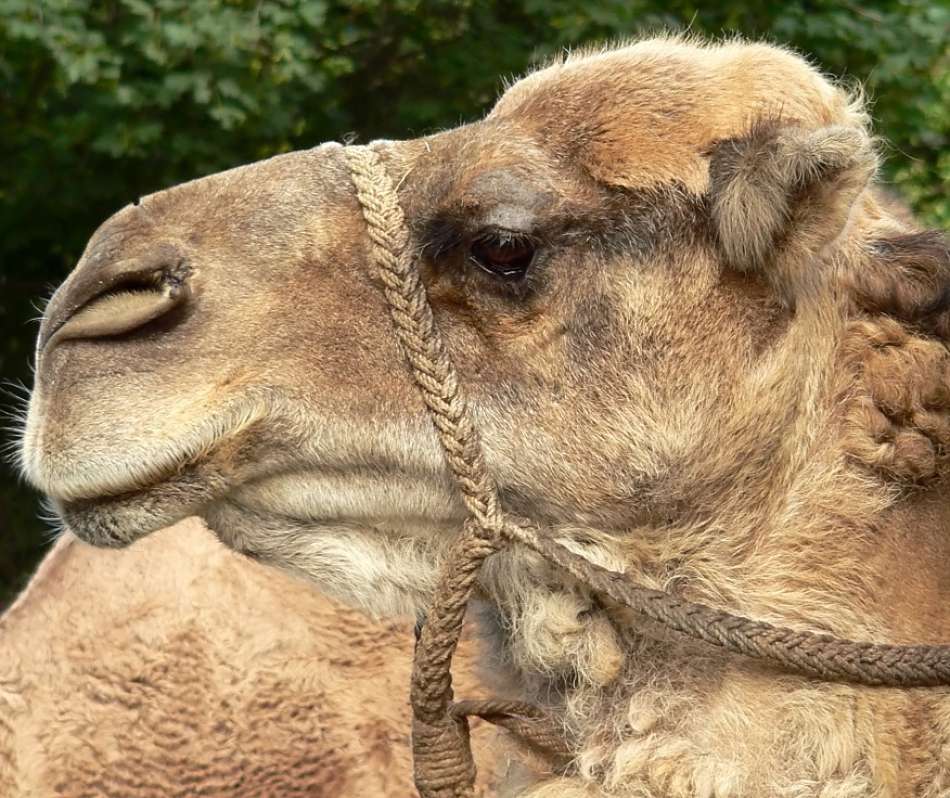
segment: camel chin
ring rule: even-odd
[[[129,491],[119,495],[69,501],[53,501],[53,507],[67,528],[83,541],[93,545],[113,548],[126,546],[143,537],[199,512],[202,506],[213,497],[209,492],[195,489],[195,485],[182,480],[171,479],[152,487]]]

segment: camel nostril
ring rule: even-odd
[[[48,345],[68,339],[105,337],[123,334],[151,322],[179,305],[187,298],[186,285],[164,282],[159,285],[152,286],[135,283],[122,284],[94,297],[71,316],[51,335]]]
[[[188,280],[191,270],[188,262],[169,246],[159,247],[149,258],[114,262],[85,274],[81,268],[75,278],[64,284],[51,303],[41,329],[39,346],[41,351],[69,339],[87,339],[120,335],[143,326],[183,304],[190,295]]]

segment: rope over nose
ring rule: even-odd
[[[415,784],[423,798],[462,798],[473,794],[476,771],[471,749],[467,716],[450,713],[452,702],[451,662],[460,637],[465,611],[483,560],[501,546],[502,515],[496,485],[484,465],[480,443],[459,384],[457,373],[448,356],[410,252],[408,229],[392,182],[380,163],[378,154],[368,147],[347,147],[344,151],[372,245],[372,259],[383,286],[395,332],[436,429],[447,460],[471,516],[447,561],[416,645],[410,691],[413,712],[412,739]]]
[[[547,531],[503,513],[496,484],[485,464],[480,440],[454,366],[449,358],[412,257],[409,232],[394,186],[373,147],[349,146],[343,150],[371,242],[371,258],[381,280],[397,338],[423,398],[470,517],[445,560],[415,651],[410,693],[413,715],[412,739],[415,781],[422,798],[469,798],[473,796],[476,772],[470,744],[467,716],[476,715],[504,727],[562,767],[571,762],[572,748],[558,724],[538,708],[524,702],[482,701],[453,702],[451,662],[460,637],[465,612],[484,559],[508,544],[520,543],[563,569],[582,584],[677,632],[737,654],[762,659],[807,676],[872,686],[923,687],[950,686],[950,645],[903,646],[854,641],[770,625],[633,584],[623,574],[606,570],[567,550]]]

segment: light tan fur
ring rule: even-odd
[[[950,430],[947,356],[950,267],[945,239],[917,229],[874,190],[875,150],[862,105],[792,53],[766,45],[658,39],[564,59],[514,84],[481,122],[421,139],[385,144],[384,160],[398,187],[434,312],[471,399],[490,467],[511,510],[546,523],[573,549],[644,584],[782,625],[883,642],[950,641],[948,505],[944,498]],[[104,224],[47,312],[24,444],[24,471],[85,540],[120,546],[188,513],[200,513],[228,546],[309,578],[324,590],[381,613],[423,608],[442,556],[464,517],[427,418],[400,359],[367,255],[366,234],[338,146],[328,145],[196,181],[144,199]],[[494,557],[483,574],[483,627],[495,639],[496,670],[513,675],[525,695],[561,713],[579,743],[572,767],[523,793],[654,798],[942,796],[950,789],[950,701],[945,690],[877,690],[814,682],[698,646],[654,628],[520,551]],[[141,264],[164,245],[192,291],[177,313],[114,337],[81,335],[69,318],[118,258]],[[507,283],[473,263],[480,242],[500,231],[535,242],[538,251],[525,279]],[[45,344],[63,322],[77,337]]]
[[[0,795],[21,798],[108,798],[297,796],[333,798],[378,798],[411,794],[407,687],[412,645],[411,624],[404,620],[377,623],[322,596],[304,583],[273,572],[223,548],[197,519],[190,519],[121,551],[101,553],[67,535],[59,540],[24,593],[0,621]],[[457,675],[462,690],[476,692],[474,640],[464,641]],[[482,723],[473,735],[484,761],[504,762],[504,757],[487,753],[492,732]],[[493,776],[485,770],[484,795],[494,795]]]

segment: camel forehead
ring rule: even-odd
[[[450,143],[440,165],[442,183],[449,181],[460,194],[471,184],[491,194],[492,170],[529,180],[547,190],[559,183],[567,167],[579,167],[603,182],[630,187],[649,186],[676,181],[702,191],[708,174],[704,152],[711,142],[743,133],[762,116],[781,116],[811,125],[845,121],[849,113],[847,97],[801,59],[780,48],[757,44],[701,45],[674,39],[658,39],[604,52],[574,56],[529,75],[508,89],[485,121],[434,137]],[[305,227],[333,240],[336,232],[361,224],[350,198],[352,189],[338,145],[326,145],[310,150],[290,153],[202,178],[142,198],[139,208],[127,208],[104,224],[89,245],[121,228],[151,220],[182,227],[205,245],[240,241],[259,248],[293,245]],[[406,162],[404,172],[422,151],[422,140],[390,143]],[[438,183],[426,181],[422,186],[428,194]],[[424,198],[403,196],[413,206]],[[513,189],[498,182],[504,195]]]
[[[704,152],[712,142],[744,134],[756,120],[780,117],[809,127],[852,121],[848,98],[802,59],[781,48],[759,44],[701,45],[678,39],[659,39],[640,42],[623,48],[569,57],[517,81],[501,98],[488,118],[511,121],[562,157],[576,159],[598,180],[627,187],[650,186],[675,180],[702,191],[707,175]]]

